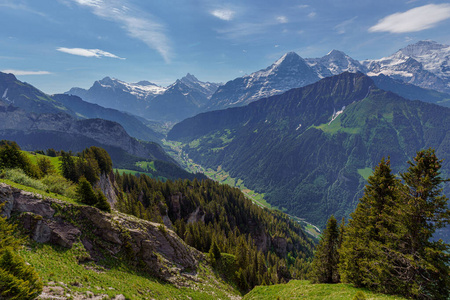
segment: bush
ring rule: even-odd
[[[367,299],[365,295],[362,291],[358,291],[355,295],[352,300],[365,300]]]
[[[30,177],[21,169],[6,169],[1,173],[1,177],[8,179],[14,182],[40,190],[45,191],[48,189],[47,185],[36,179],[34,179]]]
[[[44,156],[42,156],[37,158],[37,165],[43,175],[47,175],[55,172],[55,169],[53,165],[52,164],[51,160]]]
[[[54,173],[46,176],[40,181],[47,186],[49,191],[55,193],[71,198],[75,198],[76,196],[75,191],[76,185],[74,184],[70,181],[66,179],[61,175]]]

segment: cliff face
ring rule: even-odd
[[[115,256],[125,256],[134,262],[145,266],[145,270],[150,274],[166,281],[178,284],[190,275],[183,276],[183,272],[198,268],[199,260],[203,259],[203,254],[187,245],[172,231],[162,225],[142,220],[116,212],[109,214],[92,207],[71,204],[55,199],[45,198],[40,195],[27,192],[17,189],[0,182],[0,203],[5,203],[2,214],[8,218],[14,217],[34,241],[41,243],[49,243],[69,248],[75,243],[81,242],[94,261],[101,259],[105,253]]]

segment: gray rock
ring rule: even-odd
[[[0,183],[0,204],[5,203],[1,211],[0,216],[4,217],[9,218],[14,205],[14,198],[12,194],[12,191],[9,186],[3,183]]]

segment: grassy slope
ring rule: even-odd
[[[231,299],[240,293],[218,279],[208,266],[201,264],[194,281],[189,281],[189,287],[183,287],[179,288],[171,284],[165,283],[153,278],[147,274],[137,271],[120,260],[112,257],[95,264],[94,262],[80,263],[79,260],[89,256],[81,243],[75,244],[71,250],[47,244],[38,244],[29,240],[29,245],[20,251],[27,262],[34,266],[43,280],[44,284],[49,286],[50,290],[58,291],[64,289],[64,295],[69,294],[72,298],[76,295],[87,295],[91,293],[98,295],[107,295],[111,297],[122,294],[128,299]],[[59,199],[76,205],[80,205],[77,201],[54,193],[50,193],[16,183],[6,179],[0,179],[0,181],[14,187],[46,197]],[[56,170],[60,163],[58,158],[49,157]],[[37,155],[24,151],[31,160],[36,164]]]
[[[75,244],[71,250],[52,245],[32,243],[30,247],[21,251],[21,255],[25,258],[27,262],[35,267],[46,285],[64,288],[64,293],[72,296],[92,293],[96,295],[107,295],[111,297],[121,294],[128,299],[229,299],[237,294],[230,287],[219,281],[214,277],[210,269],[201,265],[197,274],[197,282],[190,282],[190,286],[179,288],[171,284],[165,283],[155,279],[146,274],[134,270],[119,260],[112,258],[106,259],[98,264],[91,262],[79,263],[79,259],[87,256],[84,248],[81,243]]]
[[[400,300],[405,298],[397,296],[393,296],[375,293],[369,291],[364,289],[359,289],[347,284],[312,284],[308,281],[293,280],[286,284],[281,284],[270,286],[259,286],[255,288],[242,299],[247,300],[251,300],[256,299],[260,300],[268,299],[266,300],[283,299],[298,299],[321,300],[327,299],[330,300],[350,300],[353,298],[357,291],[361,290],[365,293],[367,300]]]

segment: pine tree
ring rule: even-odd
[[[16,254],[10,249],[5,249],[0,259],[0,298],[21,300],[30,299],[35,299],[42,291],[43,285],[38,275],[32,266],[26,264],[26,263],[20,256]]]
[[[97,196],[94,191],[90,183],[89,182],[85,177],[81,177],[78,184],[76,188],[76,194],[79,201],[84,204],[94,206],[97,202]]]
[[[312,272],[311,276],[312,282],[319,283],[335,283],[339,282],[338,264],[339,260],[338,252],[339,240],[339,232],[336,219],[332,215],[327,222],[327,226],[323,233],[320,241],[317,247],[312,265]]]
[[[61,155],[59,158],[60,162],[61,160],[61,164],[60,166],[62,175],[67,179],[71,180],[73,182],[78,182],[79,176],[78,176],[74,158],[69,153],[62,151],[61,150]]]
[[[97,202],[95,205],[95,207],[103,211],[110,212],[111,212],[111,207],[106,197],[100,189],[98,189],[96,195]]]
[[[212,241],[211,246],[209,252],[210,258],[211,258],[213,262],[220,260],[221,256],[221,252],[217,244],[215,239],[213,239],[213,243]]]
[[[403,265],[397,275],[408,283],[405,291],[408,296],[424,299],[448,299],[450,292],[450,257],[449,253],[450,245],[445,243],[441,240],[433,242],[431,239],[436,230],[450,223],[450,211],[448,207],[448,198],[442,194],[442,183],[449,181],[440,176],[442,161],[437,158],[433,149],[419,151],[414,160],[407,163],[411,166],[402,175],[405,185],[402,207],[402,221],[406,228],[406,233],[403,238],[400,250],[407,259],[403,261]]]

